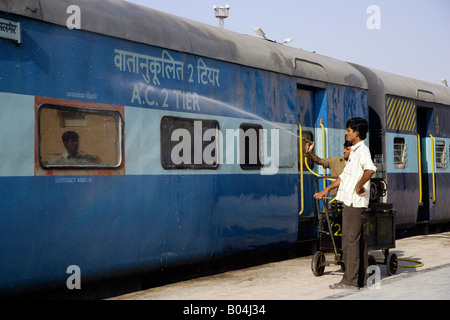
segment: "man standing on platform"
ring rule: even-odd
[[[352,144],[348,162],[342,174],[331,184],[322,191],[314,194],[315,198],[320,200],[327,195],[330,190],[339,187],[337,194],[336,199],[344,203],[342,227],[342,245],[345,268],[343,279],[338,283],[329,286],[332,289],[354,289],[365,286],[367,275],[366,271],[368,266],[367,255],[367,245],[364,239],[363,228],[363,223],[364,213],[369,204],[370,190],[370,179],[377,169],[372,162],[370,151],[364,143],[368,129],[368,124],[366,120],[362,118],[352,118],[346,122],[346,137]]]

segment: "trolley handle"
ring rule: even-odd
[[[316,176],[314,180],[314,185],[315,193],[318,193],[318,180],[323,179],[336,179],[339,177],[335,176]],[[327,200],[329,201],[333,199],[333,197],[324,196],[321,201],[323,201],[324,205],[324,207],[327,207]],[[320,210],[319,201],[320,200],[316,199],[315,198],[317,214]]]
[[[318,191],[318,180],[321,179],[336,179],[339,177],[337,176],[318,176],[316,177],[315,177],[314,181],[315,193],[319,192]]]

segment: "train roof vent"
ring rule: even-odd
[[[430,101],[435,102],[435,100],[436,100],[434,95],[433,92],[426,90],[421,89],[417,89],[417,98],[424,101]]]
[[[302,74],[304,76],[308,78],[314,78],[312,79],[323,78],[320,76],[324,76],[327,77],[328,75],[325,69],[320,63],[301,58],[294,58],[293,61],[293,67],[294,69],[301,68]]]

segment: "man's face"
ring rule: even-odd
[[[352,147],[345,147],[344,150],[344,159],[347,160],[348,160],[351,148]]]
[[[78,139],[74,138],[69,138],[64,144],[66,148],[66,149],[71,156],[73,156],[77,154],[78,147],[79,145],[78,143]]]
[[[352,142],[353,145],[354,143],[354,142],[357,138],[359,136],[359,132],[357,131],[353,131],[349,126],[346,131],[346,136],[348,141]]]

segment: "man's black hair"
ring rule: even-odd
[[[350,118],[346,123],[346,128],[350,128],[354,131],[358,131],[359,133],[359,139],[364,140],[368,131],[368,121],[363,118]]]
[[[353,146],[352,145],[352,143],[351,142],[346,140],[344,143],[344,148],[349,147]]]

